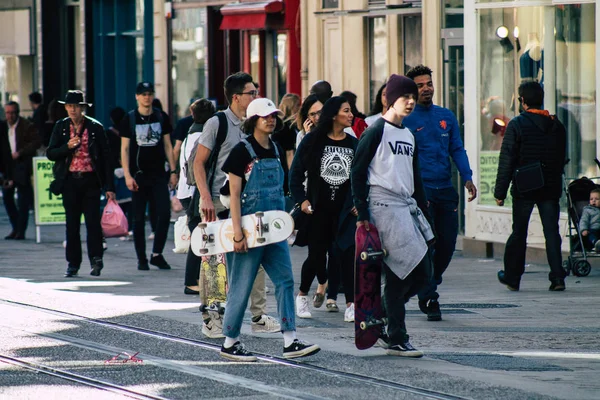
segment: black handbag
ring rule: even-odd
[[[514,175],[514,182],[518,191],[521,193],[526,193],[543,187],[544,185],[543,165],[540,161],[522,166],[516,169]]]
[[[301,203],[296,203],[289,213],[294,220],[295,230],[297,231],[295,240],[293,245],[303,247],[308,244],[308,227],[310,216],[301,210]]]

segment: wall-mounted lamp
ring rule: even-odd
[[[513,31],[513,35],[515,39],[515,43],[517,51],[518,52],[520,52],[521,48],[519,37],[520,32],[518,26],[515,26],[514,30]]]
[[[494,118],[492,128],[492,134],[496,134],[500,133],[502,137],[503,136],[506,129],[506,125],[505,121],[501,118]]]
[[[509,32],[507,27],[502,25],[503,26],[499,26],[496,30],[496,34],[500,39],[500,43],[504,49],[505,53],[507,53],[511,52],[514,48],[513,44],[511,42],[509,38],[508,40],[508,34]]]

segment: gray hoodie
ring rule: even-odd
[[[587,230],[591,230],[595,231],[600,230],[600,208],[588,205],[584,207],[582,215],[580,221],[580,230],[583,231]]]

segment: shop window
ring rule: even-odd
[[[379,89],[389,76],[388,65],[388,43],[386,17],[377,17],[368,19],[369,27],[369,51],[370,55],[369,59],[370,89],[370,105],[374,104],[376,95]]]
[[[567,177],[598,176],[595,164],[596,151],[595,46],[595,4],[572,4],[565,5],[480,10],[480,58],[479,62],[480,80],[480,108],[479,144],[480,204],[495,205],[493,194],[498,158],[506,126],[512,117],[520,113],[518,98],[518,86],[525,81],[537,81],[545,88],[544,108],[557,115],[567,130],[567,157],[571,160],[566,169]]]
[[[338,8],[339,6],[339,0],[322,0],[322,7],[323,9],[327,9]]]
[[[404,66],[405,72],[416,65],[421,64],[423,59],[422,52],[422,19],[420,15],[403,16],[403,32]]]
[[[260,81],[260,38],[258,34],[250,34],[250,66],[251,64],[250,74],[253,78],[255,83]]]
[[[287,48],[287,33],[278,33],[276,36],[276,58],[277,78],[276,76],[277,84],[277,98],[273,99],[278,103],[287,92],[287,77],[288,71]]]
[[[178,9],[177,18],[172,20],[172,72],[173,102],[176,120],[190,114],[189,105],[198,98],[207,97],[206,36],[206,8]]]

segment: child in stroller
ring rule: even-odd
[[[582,213],[579,224],[581,235],[587,239],[587,245],[591,247],[592,246],[597,253],[600,253],[600,189],[594,189],[590,192],[589,201],[589,205],[585,206]]]

